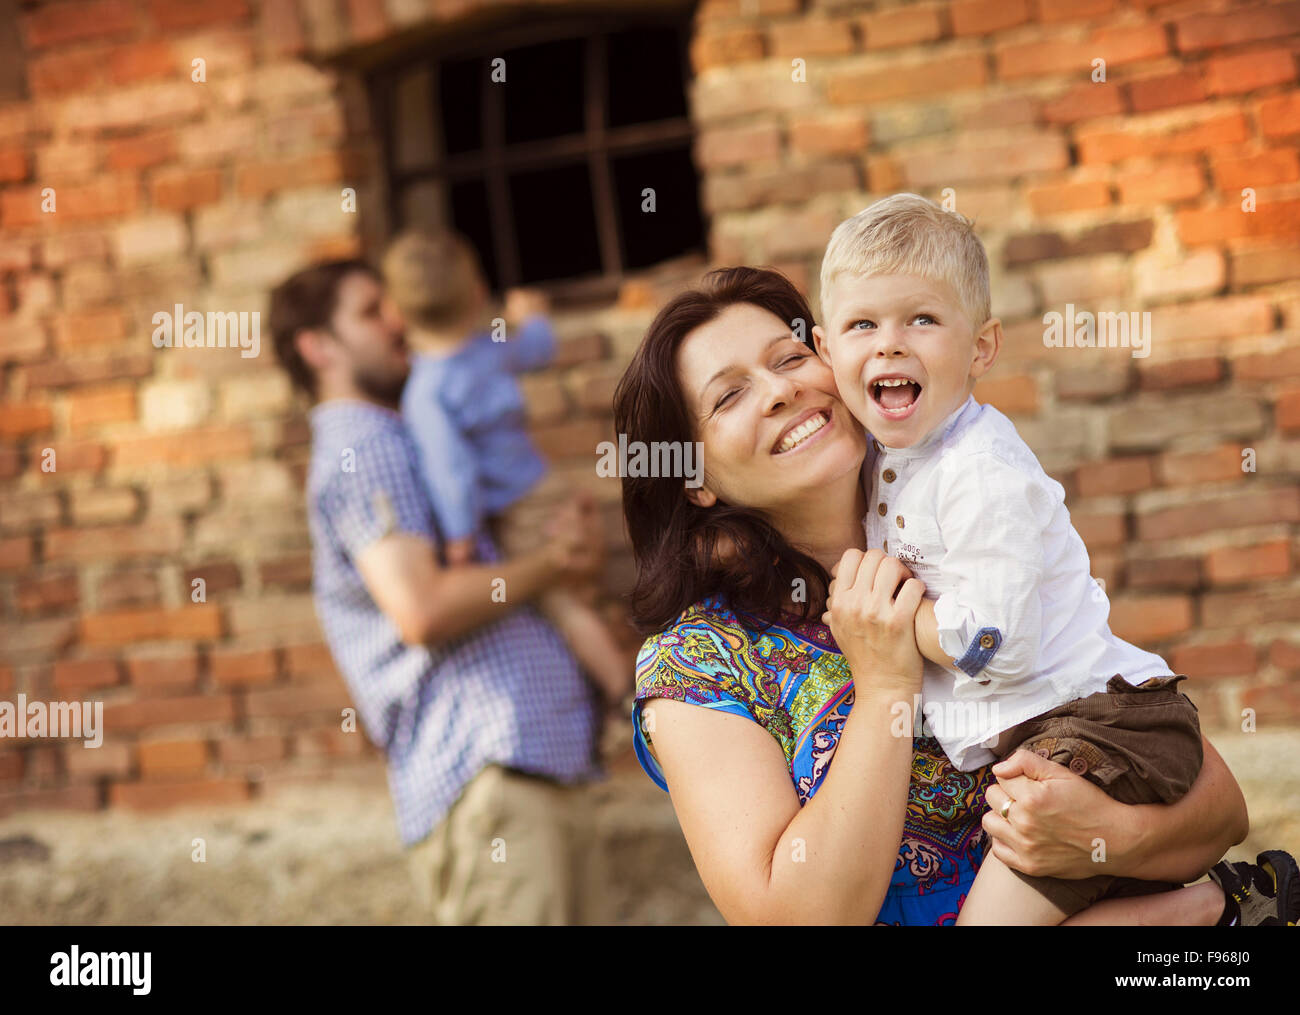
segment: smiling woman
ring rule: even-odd
[[[828,364],[794,336],[811,316],[803,297],[782,275],[762,269],[730,268],[713,272],[660,310],[615,392],[615,429],[632,441],[700,442],[705,469],[698,487],[673,477],[623,476],[624,510],[638,569],[632,600],[632,619],[649,635],[638,658],[634,734],[637,757],[655,784],[668,791],[703,882],[721,913],[731,922],[953,924],[987,848],[1014,868],[1075,879],[1094,873],[1091,842],[1103,833],[1112,870],[1126,878],[1196,878],[1244,833],[1244,804],[1220,758],[1206,743],[1206,764],[1192,790],[1174,806],[1141,809],[1119,804],[1070,770],[1035,757],[1004,762],[999,786],[989,766],[958,771],[933,737],[898,734],[898,707],[910,708],[921,689],[922,662],[913,632],[922,587],[902,562],[868,546],[862,522],[867,503],[860,474],[868,451],[867,434],[846,409]],[[1158,896],[1166,910],[1136,910],[1150,900],[1109,898],[1075,921],[1213,923],[1225,903],[1214,885]],[[1015,824],[990,813],[1011,795],[1016,798]]]

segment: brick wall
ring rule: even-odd
[[[379,761],[362,736],[338,730],[348,694],[321,643],[310,595],[310,550],[301,491],[309,444],[302,407],[275,366],[266,333],[257,359],[220,349],[154,349],[152,315],[171,308],[264,311],[268,286],[318,256],[377,252],[384,236],[379,157],[356,59],[453,26],[494,24],[516,15],[468,0],[64,0],[21,5],[26,96],[0,104],[0,597],[0,699],[103,699],[107,734],[99,751],[46,740],[0,741],[0,808],[226,801]],[[976,220],[992,258],[995,310],[1006,322],[1007,348],[979,395],[1004,409],[1069,493],[1072,512],[1114,601],[1113,626],[1195,678],[1206,722],[1225,721],[1251,706],[1263,722],[1300,722],[1300,289],[1299,4],[1010,0],[898,5],[807,0],[706,0],[696,8],[691,99],[711,263],[774,263],[809,289],[829,230],[876,197],[902,188],[949,200]],[[591,449],[608,435],[611,389],[657,304],[703,268],[689,259],[629,278],[613,304],[560,314],[560,362],[524,384],[537,440],[559,469],[603,500],[611,543],[606,607],[614,619],[631,570],[619,530],[618,484],[595,477]],[[1152,311],[1152,353],[1044,347],[1042,315],[1070,303],[1089,311]],[[341,212],[341,188],[357,189],[358,213]],[[593,13],[635,4],[568,4]],[[191,81],[194,58],[204,59],[206,82]],[[1245,448],[1254,449],[1256,472],[1241,471]],[[1242,211],[1242,188],[1252,188],[1256,210]],[[1096,58],[1105,61],[1106,81],[1090,80]]]

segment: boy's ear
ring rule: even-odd
[[[999,354],[1002,343],[1002,326],[999,318],[990,318],[983,326],[977,335],[970,373],[971,379],[978,379],[992,368]]]
[[[815,352],[829,367],[831,364],[829,347],[826,335],[824,331],[820,325],[814,325],[812,333]]]
[[[702,485],[698,487],[685,486],[685,491],[686,497],[690,502],[698,507],[707,508],[714,506],[717,502],[717,496],[706,486]]]

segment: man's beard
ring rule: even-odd
[[[395,372],[385,372],[371,371],[357,366],[353,373],[353,382],[356,388],[375,401],[393,408],[398,408],[409,371]]]

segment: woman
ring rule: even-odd
[[[649,775],[668,791],[702,880],[722,915],[731,923],[953,923],[985,849],[1026,873],[1078,878],[1095,874],[1094,839],[1105,839],[1108,872],[1122,876],[1114,895],[1066,922],[1215,924],[1226,911],[1224,892],[1214,882],[1137,898],[1136,879],[1165,881],[1171,889],[1199,877],[1248,831],[1244,799],[1218,753],[1206,742],[1204,767],[1192,790],[1175,805],[1126,806],[1062,766],[1022,751],[992,768],[956,772],[933,738],[913,735],[911,708],[921,689],[922,662],[911,631],[922,589],[902,563],[866,546],[861,520],[867,507],[860,476],[869,440],[839,400],[830,370],[797,335],[811,333],[812,315],[798,290],[776,272],[736,267],[712,272],[699,288],[677,296],[658,314],[614,395],[616,430],[630,442],[698,442],[705,468],[702,484],[657,475],[624,477],[624,510],[638,565],[632,616],[649,637],[639,657],[635,717],[637,755]],[[820,623],[833,568],[835,607],[830,629]]]

